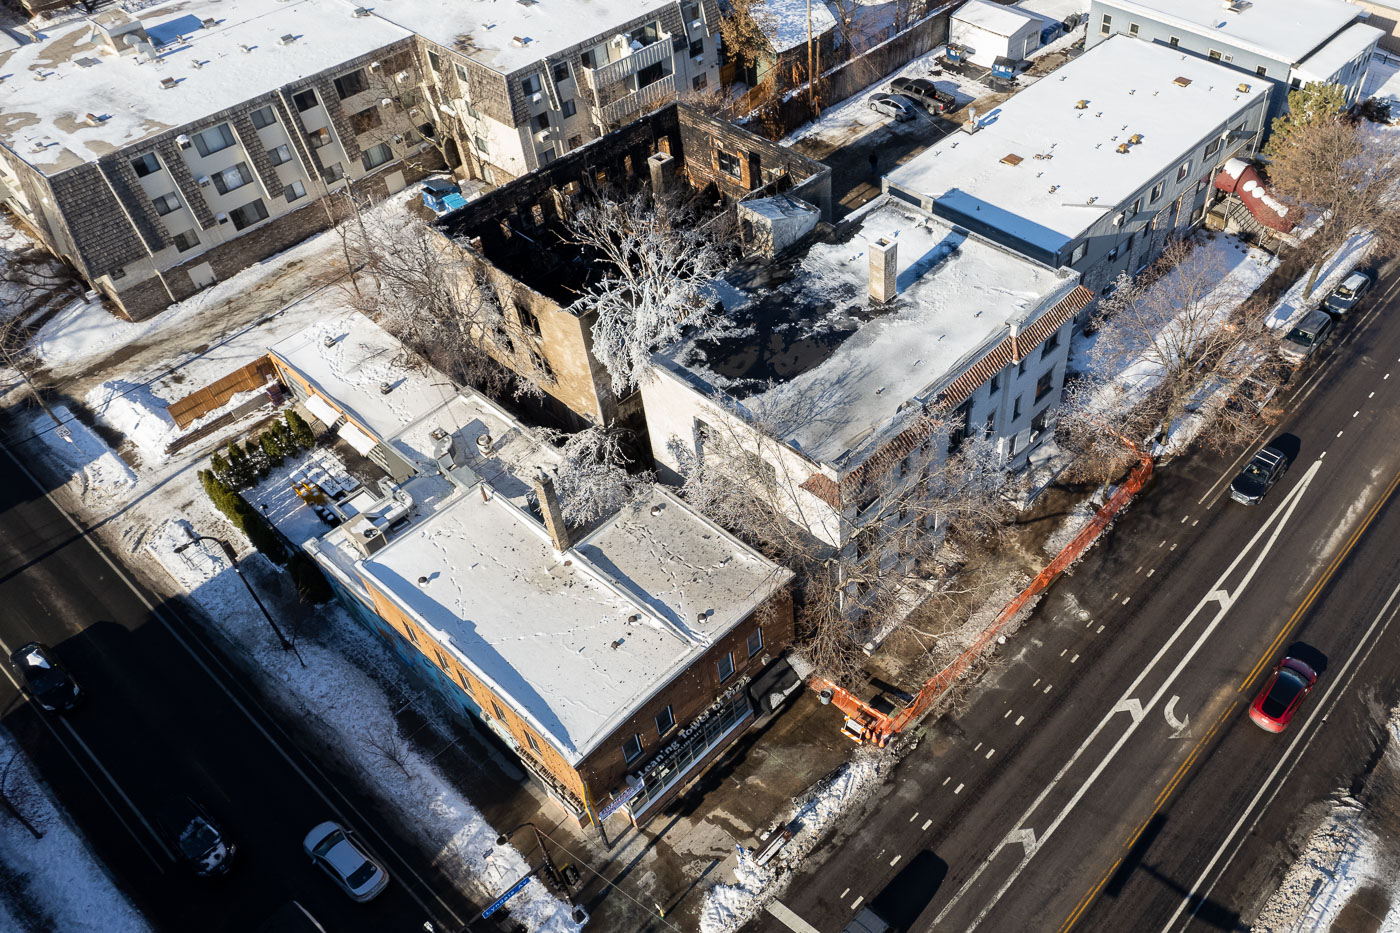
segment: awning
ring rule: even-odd
[[[303,404],[311,414],[329,429],[342,419],[341,413],[322,397],[315,394],[310,394]]]
[[[337,433],[359,453],[363,456],[367,456],[377,446],[378,441],[363,431],[354,424],[348,421],[340,427]]]

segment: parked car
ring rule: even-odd
[[[956,100],[954,96],[937,88],[935,82],[926,78],[905,78],[896,78],[891,84],[890,89],[892,93],[902,95],[916,101],[934,113],[946,113],[956,108]]]
[[[1249,715],[1256,724],[1267,731],[1277,733],[1283,731],[1317,680],[1317,674],[1308,664],[1296,658],[1285,657],[1275,668],[1250,708]]]
[[[1358,271],[1352,273],[1323,300],[1322,308],[1339,316],[1344,315],[1357,305],[1374,283],[1374,279],[1366,273]]]
[[[1288,458],[1276,448],[1266,447],[1258,452],[1245,466],[1241,472],[1231,483],[1230,496],[1233,501],[1248,505],[1257,504],[1287,470]]]
[[[1330,334],[1333,326],[1333,318],[1327,313],[1319,309],[1306,313],[1303,319],[1284,336],[1279,345],[1279,354],[1286,360],[1296,366],[1300,366],[1311,358],[1319,345],[1323,343]]]
[[[447,180],[431,179],[421,182],[421,197],[423,204],[435,213],[441,215],[465,206],[467,202],[456,183]]]
[[[873,110],[901,122],[912,119],[915,115],[912,103],[908,99],[896,94],[878,93],[871,96],[868,101],[868,106]]]
[[[44,710],[50,712],[68,712],[75,708],[83,696],[83,692],[72,676],[54,656],[51,648],[37,641],[25,644],[10,655],[10,663],[21,683],[23,690]]]
[[[231,865],[236,846],[229,842],[208,812],[192,798],[185,796],[168,802],[158,813],[158,821],[182,862],[198,877],[211,877],[226,874]]]
[[[345,829],[335,822],[329,821],[318,825],[309,832],[303,842],[304,849],[313,862],[320,867],[353,899],[360,902],[367,902],[381,893],[387,885],[389,878],[387,872],[364,852]]]

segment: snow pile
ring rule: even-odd
[[[234,395],[221,407],[202,416],[182,431],[170,416],[165,401],[154,394],[150,383],[132,383],[122,378],[105,382],[89,391],[84,400],[94,415],[106,425],[120,432],[140,449],[150,462],[165,461],[168,445],[246,402],[265,393],[261,388]],[[230,427],[230,433],[236,433],[236,428]]]
[[[366,656],[377,671],[394,671],[399,665],[334,603],[321,610],[331,615],[327,626],[344,644],[330,647],[299,640],[297,650],[306,663],[304,670],[293,653],[281,650],[267,623],[216,546],[204,544],[175,553],[175,548],[189,541],[186,521],[173,520],[162,523],[147,538],[145,547],[180,585],[184,586],[231,641],[247,650],[281,695],[283,705],[320,724],[319,735],[360,768],[368,784],[387,796],[396,816],[439,850],[436,864],[480,902],[500,895],[530,870],[515,848],[495,846],[498,831],[400,734],[391,705],[381,688],[347,657]],[[566,905],[534,882],[508,903],[511,917],[542,933],[577,933]],[[254,579],[281,576],[261,555],[255,554],[239,562]],[[239,540],[219,516],[199,519],[201,531]],[[211,523],[223,526],[209,532]]]
[[[851,811],[870,796],[893,765],[894,757],[884,751],[867,749],[845,765],[835,777],[806,802],[794,806],[786,823],[796,834],[766,866],[756,865],[750,852],[743,852],[734,868],[735,881],[731,884],[718,884],[707,893],[700,914],[699,933],[731,933],[740,929],[768,903],[780,895],[792,878],[792,873],[833,827],[839,817]]]
[[[1313,309],[1349,274],[1369,257],[1375,245],[1374,235],[1368,232],[1354,234],[1329,258],[1319,274],[1311,294],[1305,297],[1304,292],[1310,274],[1305,274],[1293,283],[1273,307],[1266,323],[1269,328],[1280,329],[1289,326],[1308,311]]]
[[[62,930],[68,933],[140,933],[151,929],[119,890],[61,812],[56,809],[46,790],[31,770],[20,749],[7,732],[0,730],[0,764],[17,757],[7,773],[6,788],[20,812],[44,834],[37,841],[17,820],[0,808],[0,874],[5,878],[5,890],[0,893],[0,930]]]
[[[1044,543],[1042,548],[1045,553],[1053,557],[1059,554],[1092,520],[1098,509],[1097,496],[1077,502]]]
[[[80,495],[91,505],[102,505],[123,499],[133,490],[137,482],[136,474],[89,428],[77,420],[65,406],[54,406],[53,412],[68,433],[68,439],[63,438],[59,429],[47,414],[36,415],[31,421],[35,437],[42,441],[51,459],[69,471]]]

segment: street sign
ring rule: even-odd
[[[73,443],[72,439],[71,430],[65,425],[60,424],[55,429],[55,435],[67,442]]]
[[[483,919],[490,916],[525,887],[531,879],[532,875],[526,875],[506,892],[486,908],[483,911],[481,915]]]
[[[630,784],[616,799],[599,811],[598,816],[599,821],[605,820],[639,793],[643,786],[643,782],[639,781],[634,784]]]

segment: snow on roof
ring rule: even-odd
[[[1375,27],[1361,23],[1356,23],[1346,29],[1300,63],[1294,67],[1294,75],[1302,78],[1305,82],[1310,80],[1322,82],[1331,81],[1346,64],[1363,55],[1367,56],[1385,33]]]
[[[358,425],[380,440],[397,433],[406,425],[444,404],[456,391],[446,376],[428,367],[409,369],[405,362],[402,344],[364,315],[353,311],[315,324],[271,346],[269,351],[296,371]],[[380,390],[385,384],[392,388],[386,394]]]
[[[1179,26],[1205,38],[1219,37],[1223,43],[1257,52],[1287,63],[1297,63],[1325,40],[1356,18],[1361,9],[1343,0],[1246,0],[1239,11],[1232,11],[1220,0],[1107,0],[1110,7],[1119,9],[1130,15],[1137,12],[1166,24]]]
[[[452,0],[397,0],[375,7],[376,14],[502,74],[508,74],[562,52],[596,36],[610,36],[626,23],[650,13],[658,17],[663,7],[674,6],[673,2],[640,3],[630,0],[497,0],[487,3]]]
[[[761,27],[774,52],[782,52],[806,43],[809,35],[808,9],[811,15],[810,34],[813,39],[836,27],[837,21],[825,3],[805,0],[766,0],[760,9],[762,13]]]
[[[1028,23],[1033,24],[1039,29],[1042,21],[1041,17],[1015,8],[980,0],[969,0],[951,15],[951,19],[968,24],[1000,36],[1010,37],[1026,27]]]
[[[1023,0],[1015,6],[1024,11],[1058,22],[1062,22],[1075,14],[1087,14],[1091,0]]]
[[[881,197],[859,214],[860,226],[849,240],[814,244],[782,280],[738,284],[745,304],[728,309],[733,334],[717,339],[691,339],[670,354],[672,360],[735,397],[797,449],[812,459],[831,464],[893,422],[908,399],[925,399],[961,371],[964,359],[1005,332],[1009,322],[1037,316],[1074,288],[1079,276],[1066,270],[1054,270],[889,197]],[[868,301],[868,244],[883,237],[896,243],[898,300],[887,309],[872,310]]]
[[[65,22],[35,42],[0,54],[0,140],[31,166],[51,174],[82,164],[146,137],[202,120],[210,115],[408,37],[408,31],[377,16],[353,16],[355,4],[338,0],[188,0],[141,11],[139,18],[159,59],[147,62],[142,54],[117,55],[101,43],[91,42],[95,27],[85,20]],[[163,79],[175,79],[175,87],[162,87]],[[99,119],[95,126],[86,121],[89,112]],[[294,42],[279,44],[283,36],[295,36]]]
[[[503,498],[469,490],[357,566],[369,584],[392,600],[505,699],[572,764],[577,764],[656,692],[690,664],[784,580],[780,570],[732,539],[703,537],[715,531],[669,496],[657,523],[665,535],[654,537],[635,525],[651,517],[623,515],[594,533],[592,551],[555,552],[540,523]],[[667,615],[706,602],[724,602],[713,622],[678,627]],[[751,579],[749,602],[733,605]],[[648,552],[659,545],[669,545],[675,552]]]
[[[973,134],[953,133],[886,176],[891,185],[925,195],[1054,254],[1139,189],[1175,168],[1182,155],[1209,133],[1268,92],[1270,85],[1202,58],[1124,36],[1114,36],[981,116],[983,127]],[[1115,150],[1134,133],[1145,137],[1125,155]],[[1018,165],[1002,161],[1009,155],[1020,156]],[[1087,100],[1087,109],[1076,109],[1079,100]],[[1176,79],[1190,79],[1183,88]]]

